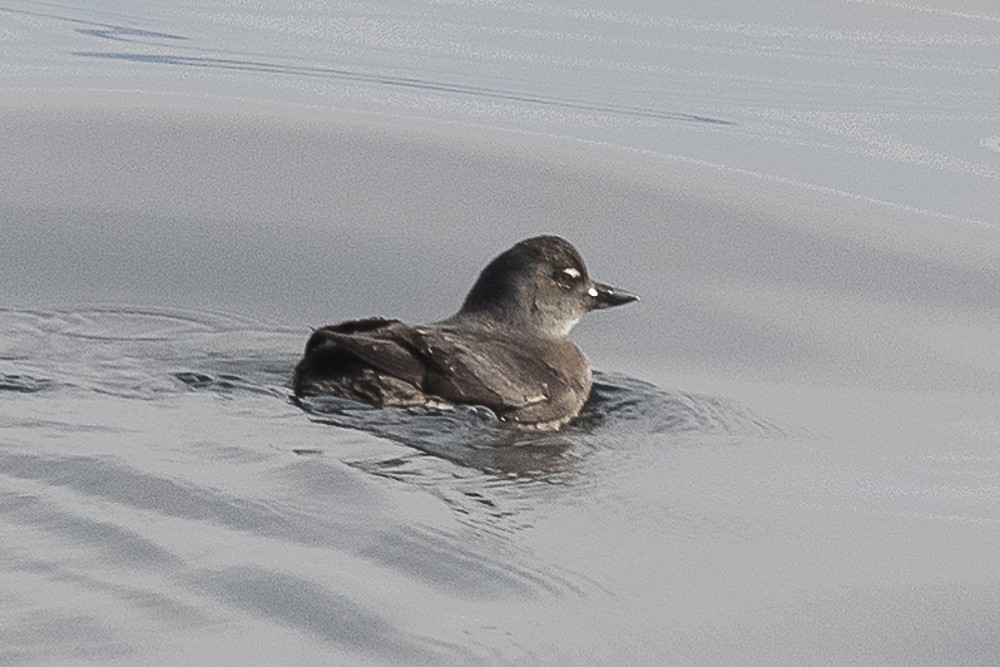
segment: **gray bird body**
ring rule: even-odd
[[[375,318],[348,321],[320,328],[313,333],[293,377],[293,389],[298,396],[336,395],[380,406],[408,406],[441,403],[482,405],[491,409],[501,419],[525,428],[556,429],[577,414],[590,393],[592,375],[587,358],[568,335],[585,311],[631,302],[638,297],[590,280],[580,256],[570,244],[559,237],[543,236],[523,241],[494,259],[483,271],[459,312],[442,322],[413,326],[394,320]]]

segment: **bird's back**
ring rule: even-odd
[[[292,385],[299,396],[330,394],[385,406],[417,405],[436,402],[485,405],[502,418],[528,427],[555,428],[576,415],[590,391],[591,375],[586,357],[570,339],[517,339],[500,330],[454,319],[438,324],[410,326],[396,320],[374,319],[349,321],[315,330],[307,345],[305,356],[296,368]]]

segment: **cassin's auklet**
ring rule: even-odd
[[[578,414],[590,392],[592,377],[588,359],[568,335],[586,312],[636,301],[638,296],[591,280],[580,255],[570,243],[557,236],[540,236],[522,241],[498,256],[483,270],[458,313],[433,325],[409,325],[396,320],[377,318],[348,321],[319,328],[309,337],[304,356],[294,371],[293,388],[297,396],[336,395],[380,406],[407,406],[440,403],[485,405],[501,419],[525,428],[556,429]]]

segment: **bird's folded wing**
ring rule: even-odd
[[[373,318],[342,323],[317,330],[307,346],[307,353],[350,355],[386,374],[408,382],[426,393],[450,402],[482,405],[490,408],[500,416],[508,416],[529,421],[547,421],[564,409],[561,404],[566,397],[565,380],[548,365],[515,342],[498,339],[470,342],[437,329],[408,326],[398,321]]]
[[[425,361],[409,340],[409,327],[395,320],[372,319],[366,320],[356,320],[322,328],[315,331],[307,347],[307,353],[325,354],[348,354],[391,376],[396,377],[418,387],[422,386],[426,373]]]
[[[424,385],[426,392],[457,402],[479,404],[490,408],[501,415],[548,401],[552,390],[561,384],[561,380],[552,370],[529,355],[513,342],[493,341],[487,345],[478,342],[474,348],[464,341],[447,336],[431,334],[423,337],[423,352],[430,361]]]

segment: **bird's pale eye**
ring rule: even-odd
[[[557,270],[555,277],[556,282],[563,288],[568,290],[572,289],[581,280],[581,272],[577,269],[573,267],[567,267],[558,272]]]

